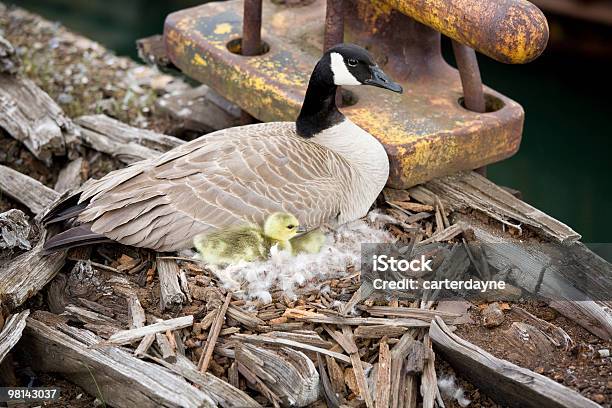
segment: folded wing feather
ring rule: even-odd
[[[83,223],[91,223],[91,231],[126,244],[167,251],[190,247],[193,237],[200,233],[242,223],[246,221],[261,224],[267,215],[276,211],[285,211],[296,215],[301,223],[312,228],[335,219],[349,194],[351,169],[344,159],[325,147],[296,136],[294,122],[260,124],[228,129],[210,134],[178,147],[157,158],[136,163],[129,167],[110,173],[100,180],[88,182],[82,191],[81,202],[89,200],[87,208],[79,215],[78,220]]]

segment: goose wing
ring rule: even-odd
[[[190,247],[194,235],[216,228],[221,228],[247,221],[261,224],[268,214],[282,210],[296,215],[301,223],[311,228],[335,219],[347,195],[352,169],[342,157],[322,146],[296,136],[294,123],[282,122],[252,125],[215,132],[178,147],[157,158],[144,161],[111,173],[99,180],[88,182],[81,193],[80,203],[89,201],[86,208],[79,216],[77,220],[91,224],[92,231],[125,244],[167,251]]]

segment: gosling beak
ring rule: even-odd
[[[299,234],[307,232],[306,227],[301,225],[300,224],[297,228],[296,232]]]
[[[376,65],[370,67],[372,78],[365,80],[364,84],[378,87],[390,90],[401,94],[403,92],[403,88],[397,83],[393,81]]]

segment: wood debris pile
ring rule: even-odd
[[[571,364],[605,361],[612,332],[612,319],[600,302],[552,302],[545,308],[565,317],[566,330],[554,321],[536,316],[527,302],[520,303],[523,292],[555,287],[558,296],[569,299],[574,287],[571,276],[541,277],[548,246],[562,247],[604,279],[597,284],[612,288],[606,264],[577,242],[580,236],[566,226],[525,203],[479,175],[469,172],[438,179],[407,191],[385,190],[378,205],[388,218],[378,226],[390,232],[401,245],[412,248],[439,241],[469,246],[471,257],[464,262],[475,269],[479,278],[488,279],[514,268],[522,271],[521,280],[503,294],[504,299],[514,296],[516,303],[449,301],[433,297],[405,300],[392,295],[378,299],[363,293],[358,264],[348,268],[346,274],[297,289],[293,298],[280,290],[273,290],[271,303],[249,302],[224,289],[206,266],[185,257],[111,244],[44,254],[41,247],[46,232],[38,227],[37,218],[62,194],[81,185],[91,174],[90,169],[102,157],[113,157],[107,170],[157,155],[185,142],[178,137],[136,128],[108,116],[91,112],[70,119],[40,87],[17,72],[20,65],[9,41],[0,37],[0,82],[11,86],[0,88],[0,100],[12,100],[18,113],[40,108],[39,118],[53,123],[45,133],[28,131],[35,123],[27,114],[10,118],[24,125],[13,128],[0,124],[2,134],[25,146],[23,157],[30,155],[47,164],[62,163],[53,179],[36,180],[8,163],[0,166],[0,188],[13,209],[0,215],[0,346],[0,382],[19,383],[13,368],[23,363],[16,358],[26,354],[32,371],[59,374],[111,407],[189,407],[330,406],[405,407],[464,406],[468,399],[474,406],[587,407],[610,402],[611,385],[597,382],[609,373],[604,366],[587,387],[555,378],[555,367],[532,371],[512,363],[513,358],[478,340],[474,333],[494,333],[513,349],[528,356],[577,354]],[[214,122],[196,111],[194,120],[180,120],[180,127],[207,131],[237,124],[239,111],[206,88],[171,94],[160,113],[168,117],[195,98],[214,105]],[[459,374],[466,395],[438,379],[450,371],[448,364]],[[489,244],[502,242],[511,245],[516,256],[510,259]],[[589,335],[597,349],[585,349],[580,336]],[[39,95],[24,101],[25,94]]]

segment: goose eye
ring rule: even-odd
[[[292,229],[296,227],[293,225],[288,225],[287,227],[288,229]]]
[[[352,67],[354,67],[357,65],[358,61],[355,59],[348,59],[347,62],[348,65]]]

